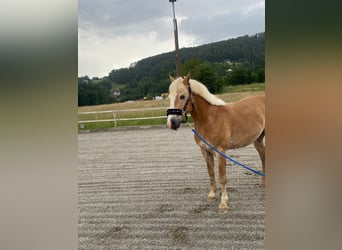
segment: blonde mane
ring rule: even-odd
[[[196,80],[190,79],[190,84],[192,91],[196,94],[200,96],[209,102],[210,104],[219,106],[227,104],[223,101],[223,100],[210,93],[206,86]]]
[[[221,106],[226,104],[223,100],[210,93],[206,86],[196,80],[192,79],[189,80],[192,92],[200,96],[210,103],[210,104],[218,106]],[[181,77],[176,78],[178,79],[173,79],[173,81],[169,88],[169,96],[178,92],[185,91],[186,89],[185,85],[183,83],[184,79]]]

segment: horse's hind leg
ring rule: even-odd
[[[213,154],[205,149],[200,148],[203,155],[207,165],[208,174],[210,179],[210,191],[208,195],[208,201],[215,201],[216,199],[216,190],[217,190],[215,178],[214,169],[214,161]]]
[[[263,140],[265,136],[265,129],[262,133],[254,143],[254,145],[256,149],[259,154],[262,164],[262,170],[264,174],[265,172],[265,146]],[[265,176],[262,176],[262,182],[261,184],[264,188],[265,184]]]
[[[221,193],[222,191],[221,197],[221,201],[220,203],[218,212],[221,214],[224,214],[228,212],[228,204],[227,206],[228,200],[228,196],[226,188],[227,181],[226,170],[226,159],[220,155],[217,155],[218,164],[219,172],[219,176],[221,187]],[[222,149],[218,149],[222,152],[224,152],[224,150]]]

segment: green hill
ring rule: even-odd
[[[206,84],[210,91],[214,93],[219,93],[224,86],[239,84],[248,84],[254,82],[264,82],[265,54],[265,36],[264,32],[251,36],[245,36],[189,48],[183,48],[179,50],[180,71],[183,76],[189,71],[191,71],[192,77]],[[78,106],[102,104],[137,99],[141,99],[145,97],[152,97],[168,91],[169,81],[168,74],[175,75],[175,53],[172,51],[143,59],[132,64],[129,68],[113,69],[107,76],[102,78],[90,79],[86,76],[78,78],[79,91],[78,96]],[[114,89],[120,89],[121,94],[118,98],[112,95]]]

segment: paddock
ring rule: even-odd
[[[166,126],[125,129],[118,129],[100,132],[80,133],[78,137],[78,190],[79,212],[79,249],[264,249],[265,227],[265,189],[260,186],[261,177],[229,162],[227,166],[229,211],[227,215],[219,215],[217,209],[220,199],[210,203],[206,200],[209,189],[209,179],[205,162],[199,148],[195,143],[191,129],[184,125],[181,129],[175,131],[167,129]],[[251,145],[244,148],[227,151],[230,156],[243,163],[261,171],[261,161],[254,147]],[[217,177],[217,164],[215,160],[215,172]]]

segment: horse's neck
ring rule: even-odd
[[[207,122],[210,115],[212,115],[212,113],[213,105],[208,102],[203,98],[202,97],[197,95],[193,97],[193,109],[191,112],[191,116],[193,120],[195,125],[203,125]]]

